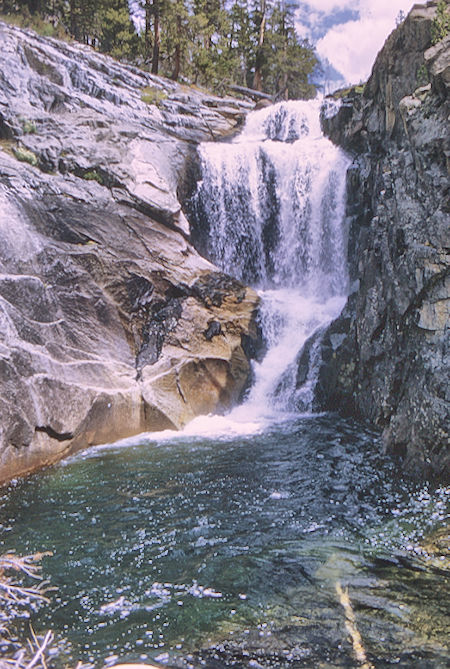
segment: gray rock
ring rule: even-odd
[[[436,10],[436,2],[430,2],[424,7],[415,5],[407,18],[388,39],[377,59],[363,94],[347,97],[335,117],[323,119],[324,128],[333,140],[354,153],[355,159],[348,178],[351,278],[358,285],[341,317],[331,325],[323,340],[321,371],[319,375],[318,394],[321,407],[343,410],[371,421],[382,429],[386,450],[399,456],[408,470],[444,479],[448,478],[450,465],[448,431],[450,422],[449,357],[449,189],[448,170],[449,142],[448,127],[449,37],[430,48],[431,22]]]
[[[210,96],[113,61],[83,46],[61,43],[0,23],[0,40],[3,56],[0,77],[0,364],[0,482],[55,461],[76,450],[150,430],[181,427],[198,414],[224,410],[236,402],[249,377],[248,339],[257,350],[259,333],[254,319],[258,300],[254,292],[220,273],[188,244],[188,226],[177,197],[177,187],[186,180],[186,167],[196,142],[231,132],[250,106],[246,103]],[[159,91],[159,105],[147,104],[145,95]],[[204,337],[212,322],[220,336]]]

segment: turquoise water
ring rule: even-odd
[[[335,586],[347,587],[368,661],[376,666],[445,667],[448,650],[445,646],[449,620],[448,563],[444,558],[427,558],[419,548],[423,536],[443,523],[446,512],[446,492],[399,478],[394,465],[379,456],[378,435],[362,426],[331,415],[288,420],[251,435],[186,436],[154,439],[150,437],[125,445],[98,448],[9,487],[1,497],[1,551],[13,548],[20,553],[49,550],[55,554],[44,561],[44,573],[58,589],[50,605],[40,609],[33,624],[39,630],[54,629],[62,652],[54,664],[75,666],[77,659],[99,667],[115,661],[155,661],[172,666],[313,667],[358,666],[345,626],[345,614]]]

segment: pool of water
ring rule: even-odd
[[[402,479],[393,464],[380,456],[379,435],[361,425],[329,415],[290,418],[248,434],[146,436],[122,444],[97,448],[4,489],[1,498],[0,552],[13,549],[20,553],[52,550],[53,556],[44,560],[44,573],[57,588],[50,605],[41,608],[34,620],[35,629],[56,631],[61,653],[55,665],[75,666],[78,659],[98,667],[120,661],[154,662],[179,667],[310,667],[365,666],[447,667],[450,611],[448,557],[423,553],[424,536],[445,523],[449,491]]]

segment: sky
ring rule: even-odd
[[[331,79],[330,88],[335,89],[337,84],[356,84],[367,80],[370,73],[377,54],[383,45],[385,40],[395,27],[400,10],[407,14],[414,4],[414,0],[302,0],[297,15],[297,31],[300,37],[307,38],[316,46],[318,54],[325,66],[325,78]]]

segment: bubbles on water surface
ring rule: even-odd
[[[438,626],[449,617],[439,595],[444,567],[435,572],[424,565],[419,547],[423,534],[444,522],[448,491],[427,489],[396,477],[395,468],[378,455],[377,433],[334,416],[298,415],[298,406],[311,410],[314,378],[307,378],[299,396],[295,396],[298,351],[309,337],[337,315],[345,302],[345,229],[343,215],[344,175],[348,159],[321,137],[317,104],[285,103],[249,116],[243,134],[228,145],[211,144],[201,149],[206,170],[200,189],[210,198],[197,203],[203,215],[209,211],[210,251],[223,268],[257,284],[263,300],[261,316],[269,351],[264,361],[254,368],[256,382],[245,403],[226,416],[199,417],[182,432],[156,433],[93,449],[27,482],[17,482],[2,499],[4,519],[3,543],[23,552],[52,549],[55,557],[46,561],[46,572],[59,592],[39,621],[43,629],[53,628],[73,644],[66,663],[74,666],[79,659],[96,662],[155,660],[175,666],[266,666],[351,666],[354,661],[335,587],[337,579],[350,591],[364,640],[378,668],[405,661],[403,666],[426,668],[419,646],[425,620],[433,667],[443,666]]]
[[[351,598],[366,610],[361,624],[368,647],[391,657],[414,641],[418,633],[411,613],[423,598],[420,588],[434,588],[439,577],[410,566],[423,555],[407,547],[417,547],[422,534],[444,519],[447,490],[436,491],[397,480],[394,468],[376,455],[375,434],[336,417],[320,416],[271,424],[257,434],[238,435],[219,441],[187,435],[176,442],[162,440],[157,448],[136,444],[131,450],[108,448],[93,455],[91,462],[80,458],[11,489],[3,511],[12,528],[8,540],[27,553],[38,547],[54,550],[55,557],[46,561],[46,572],[60,590],[39,624],[58,630],[71,641],[75,659],[93,658],[97,664],[112,654],[130,662],[168,652],[169,665],[189,659],[197,668],[211,646],[223,658],[238,657],[244,648],[250,649],[247,659],[263,660],[268,668],[283,666],[277,652],[283,638],[286,666],[302,655],[317,663],[328,653],[325,637],[345,645],[344,620],[334,593],[337,578],[350,587]],[[386,651],[378,649],[378,637],[387,634]],[[346,662],[351,661],[351,648],[341,652]],[[91,516],[99,518],[95,526],[88,522]],[[435,607],[430,595],[425,606]],[[35,516],[29,524],[30,508]],[[72,512],[83,507],[84,514]]]

